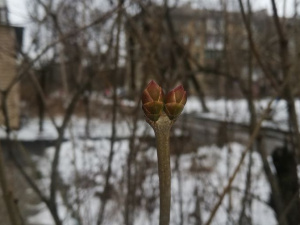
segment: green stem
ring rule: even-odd
[[[155,122],[147,120],[147,122],[151,125],[154,130],[156,138],[157,151],[158,163],[159,181],[160,191],[160,212],[159,225],[169,225],[170,219],[170,215],[171,193],[171,179],[170,156],[170,151],[169,142],[170,130],[172,126],[173,122],[164,114],[160,116],[159,120]]]

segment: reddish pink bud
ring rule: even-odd
[[[162,89],[156,82],[152,81],[147,85],[147,86],[143,92],[142,97],[142,108],[145,114],[149,119],[153,121],[157,121],[160,116],[163,109],[163,98],[164,98]]]
[[[178,117],[182,111],[186,103],[187,99],[186,91],[184,89],[182,85],[180,85],[172,90],[166,95],[165,100],[165,105],[164,110],[165,112],[168,116],[170,120],[172,120]]]

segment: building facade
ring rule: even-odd
[[[189,93],[199,94],[200,86],[204,95],[218,98],[226,96],[229,98],[238,98],[243,97],[238,81],[234,79],[230,80],[227,74],[246,80],[244,77],[247,73],[249,53],[249,48],[247,34],[240,12],[236,11],[230,11],[206,9],[195,9],[188,4],[182,6],[176,7],[169,10],[169,19],[167,18],[163,7],[154,5],[147,8],[146,12],[142,11],[131,19],[128,23],[128,27],[126,35],[127,39],[127,82],[128,90],[137,89],[144,84],[143,75],[148,72],[148,79],[152,79],[153,74],[162,74],[162,79],[156,75],[155,79],[160,79],[169,83],[178,76],[182,83],[189,79],[190,88]],[[273,29],[272,22],[265,10],[253,11],[252,29],[254,33],[262,39],[267,37],[267,35],[276,35]],[[254,60],[253,67],[253,79],[255,86],[264,86],[263,74]],[[169,29],[168,20],[170,20],[173,27],[173,34],[171,35]],[[188,58],[190,68],[186,68],[185,58]],[[170,37],[175,37],[176,43]],[[197,87],[195,80],[200,84]],[[183,50],[178,51],[178,46]],[[153,66],[157,71],[153,72]]]
[[[0,92],[1,90],[0,99],[0,126],[5,126],[5,121],[3,113],[3,104],[2,99],[3,95],[2,93],[7,91],[8,88],[17,75],[16,53],[17,49],[16,43],[16,29],[9,24],[8,18],[8,14],[7,5],[5,0],[0,0]],[[20,122],[20,112],[19,105],[20,107],[19,85],[16,83],[8,93],[6,104],[7,113],[8,113],[9,124],[12,129],[18,129]]]

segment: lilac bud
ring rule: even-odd
[[[166,95],[165,100],[165,105],[164,110],[165,112],[168,116],[170,120],[176,119],[179,116],[183,109],[185,104],[186,104],[187,98],[186,92],[183,87],[184,86],[180,85],[172,90]]]
[[[152,81],[147,85],[147,86],[143,92],[142,97],[142,108],[145,114],[149,119],[153,121],[157,121],[159,118],[163,109],[163,99],[164,97],[162,89],[156,82]]]

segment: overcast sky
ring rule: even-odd
[[[9,17],[12,24],[19,25],[25,25],[29,23],[29,19],[27,15],[27,7],[26,9],[27,4],[25,4],[31,0],[6,0],[8,4],[9,10]],[[252,4],[255,10],[256,9],[264,9],[262,8],[268,9],[269,13],[271,13],[271,9],[270,0],[252,0]],[[202,5],[206,5],[211,7],[215,5],[216,4],[218,4],[219,0],[190,0],[195,4]],[[293,15],[293,4],[294,0],[286,0],[287,2],[286,15],[290,15],[289,16]],[[281,15],[282,15],[283,9],[283,4],[284,0],[277,0],[278,10],[280,14]],[[233,3],[237,2],[237,0],[227,0]],[[185,2],[187,0],[180,0],[181,2]],[[101,1],[106,1],[104,0],[98,0]]]
[[[30,25],[30,20],[27,13],[28,2],[33,0],[5,0],[8,4],[9,12],[9,18],[12,25],[22,26],[26,28]],[[219,4],[220,0],[179,0],[179,2],[192,2],[193,5],[200,6],[206,6],[207,8],[211,8]],[[271,6],[271,0],[251,0],[252,4],[254,10],[263,9],[267,9],[270,14],[272,13]],[[294,5],[294,0],[286,0],[286,16],[292,16],[294,12],[293,3]],[[283,4],[284,0],[276,0],[278,9],[279,15],[283,15]],[[25,47],[28,42],[29,31],[25,29]],[[230,4],[236,4],[238,10],[238,0],[228,0]],[[106,0],[97,0],[100,1],[108,1]]]
[[[9,18],[11,23],[15,25],[26,25],[29,21],[29,19],[27,15],[27,11],[26,4],[27,0],[6,0],[8,5],[9,13]]]

